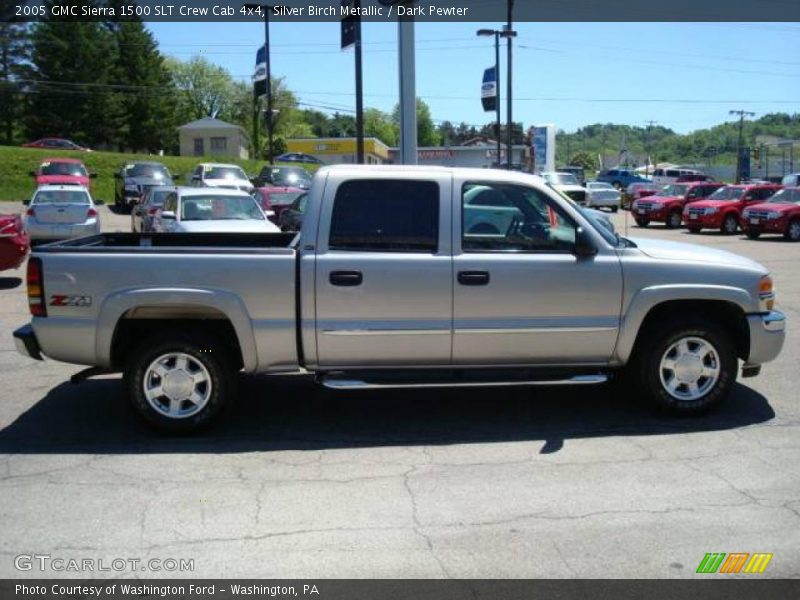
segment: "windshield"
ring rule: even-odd
[[[768,203],[787,203],[800,204],[800,189],[784,189],[779,191],[766,201]]]
[[[70,203],[77,204],[89,204],[89,197],[86,192],[78,190],[46,190],[37,192],[33,200],[33,204],[43,204],[47,203],[66,204]]]
[[[209,166],[205,168],[204,175],[205,179],[228,179],[247,180],[248,178],[242,169],[238,167]]]
[[[167,168],[162,165],[154,164],[130,164],[125,167],[125,177],[138,177],[158,179],[171,179],[171,176]]]
[[[210,194],[199,196],[190,196],[182,198],[181,213],[181,219],[185,221],[218,220],[264,220],[264,214],[251,196],[227,196]]]
[[[574,175],[567,173],[546,173],[543,175],[547,182],[553,185],[579,185],[578,181]]]
[[[600,190],[612,190],[616,191],[614,187],[611,184],[603,182],[591,182],[587,184],[591,189]]]
[[[684,196],[688,190],[688,186],[682,185],[676,185],[667,185],[662,188],[659,194],[663,196],[674,197]]]
[[[725,186],[716,191],[709,196],[708,195],[708,200],[722,200],[726,201],[731,200],[739,200],[746,189],[739,187]]]
[[[45,175],[87,176],[87,172],[84,166],[80,163],[52,162],[43,162],[40,168],[40,174]]]
[[[170,191],[157,191],[151,193],[148,200],[148,204],[154,206],[162,206],[167,196],[169,195]]]
[[[273,184],[281,186],[298,186],[302,185],[306,187],[310,186],[311,180],[308,174],[304,169],[297,167],[278,167],[272,169],[271,178]]]
[[[285,193],[270,193],[269,195],[270,203],[274,206],[280,206],[289,205],[293,203],[303,192],[287,192]]]

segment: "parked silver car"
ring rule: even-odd
[[[200,163],[194,170],[191,176],[191,185],[198,187],[209,187],[239,190],[245,191],[251,193],[255,188],[245,172],[237,165],[233,164],[211,163]]]
[[[23,219],[25,229],[32,240],[55,240],[86,236],[99,233],[101,228],[99,215],[89,192],[85,187],[70,185],[43,185],[38,188],[32,198]]]
[[[163,206],[153,215],[152,230],[157,232],[186,233],[228,233],[232,232],[251,233],[261,233],[280,232],[279,228],[269,220],[251,195],[242,191],[225,189],[195,188],[177,188],[166,196]]]
[[[608,183],[604,182],[588,182],[586,186],[588,193],[587,200],[585,206],[595,208],[610,208],[612,212],[617,212],[621,205],[621,192]]]

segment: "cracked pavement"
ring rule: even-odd
[[[691,420],[660,417],[632,398],[615,397],[606,387],[407,391],[331,392],[300,378],[242,377],[239,403],[224,425],[199,437],[170,438],[151,433],[122,401],[119,376],[105,376],[74,387],[67,379],[82,367],[27,360],[14,352],[10,331],[28,320],[21,270],[0,276],[0,440],[0,577],[85,577],[84,573],[16,571],[13,557],[23,553],[65,558],[195,559],[193,572],[140,571],[121,575],[148,577],[362,578],[691,577],[706,552],[773,552],[765,577],[798,577],[800,560],[800,412],[797,392],[800,352],[800,244],[684,232],[631,226],[630,234],[696,242],[745,254],[770,267],[777,283],[778,305],[790,318],[786,348],[778,360],[765,366],[760,377],[740,381],[728,403],[715,414]],[[125,230],[129,221],[102,208],[106,230]],[[624,230],[624,213],[613,219]],[[19,206],[3,204],[4,213]]]

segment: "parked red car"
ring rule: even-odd
[[[788,241],[800,241],[800,187],[788,187],[777,192],[765,202],[746,207],[742,213],[740,224],[748,238],[755,239],[766,233],[782,234]]]
[[[83,162],[77,159],[63,158],[48,158],[43,161],[35,171],[31,171],[30,175],[35,178],[36,187],[47,184],[66,185],[80,185],[90,188],[90,179],[96,177],[96,174],[89,174]]]
[[[262,209],[273,223],[277,224],[281,213],[289,208],[297,197],[306,191],[300,188],[288,186],[268,186],[256,188],[255,192],[260,198],[260,204]]]
[[[65,150],[90,152],[90,148],[83,147],[67,139],[59,138],[44,138],[22,145],[22,147],[58,150]]]
[[[703,229],[719,229],[722,233],[732,234],[737,231],[742,213],[745,207],[765,200],[781,189],[782,185],[771,184],[767,185],[727,185],[718,189],[706,199],[691,203],[686,205],[683,212],[683,222],[690,232],[695,233]]]
[[[8,269],[16,269],[21,265],[29,251],[30,247],[29,237],[24,230],[22,221],[19,215],[7,215],[0,215],[0,271]]]
[[[650,222],[664,222],[667,228],[673,229],[681,226],[683,209],[689,203],[704,199],[724,185],[723,183],[704,183],[678,183],[666,185],[656,194],[634,201],[631,208],[636,222],[640,227],[647,227]]]

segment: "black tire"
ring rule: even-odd
[[[682,215],[680,211],[672,211],[667,217],[665,224],[667,229],[673,229],[680,228],[682,223]]]
[[[651,331],[645,333],[641,344],[637,343],[637,358],[629,367],[632,371],[631,378],[649,401],[657,408],[676,416],[701,415],[720,404],[729,394],[736,380],[738,363],[734,344],[724,328],[712,321],[700,317],[655,326]],[[712,348],[716,355],[707,354],[700,361],[701,366],[708,364],[718,366],[718,376],[715,382],[712,378],[701,378],[697,397],[676,398],[665,386],[661,379],[673,380],[666,370],[662,370],[662,360],[675,343],[687,340],[701,340]],[[691,394],[687,384],[680,383],[678,388],[686,390],[680,393]],[[701,390],[707,384],[708,390]]]
[[[701,228],[699,227],[693,227],[689,226],[691,227],[687,227],[688,231],[693,234],[699,233],[701,230]]]
[[[635,219],[637,226],[644,228],[648,227],[650,221],[647,219],[643,219],[637,218]]]
[[[731,235],[736,233],[738,229],[738,223],[735,214],[729,214],[724,217],[720,230],[724,234]]]
[[[790,221],[784,234],[785,239],[789,241],[796,242],[800,241],[800,219],[794,219]]]
[[[747,237],[748,238],[752,240],[758,239],[760,237],[761,233],[757,231],[749,230],[745,232]]]
[[[129,399],[136,410],[150,425],[163,432],[177,434],[193,433],[211,425],[234,402],[237,374],[231,365],[229,349],[212,337],[175,330],[168,330],[146,339],[131,352],[124,370],[124,386]],[[202,365],[210,381],[210,389],[206,388],[207,398],[202,408],[193,414],[172,417],[156,409],[147,398],[145,392],[145,378],[151,365],[159,358],[171,354],[188,355],[193,361]],[[191,400],[185,399],[178,403],[185,406]],[[163,403],[170,402],[165,394]],[[193,386],[192,393],[198,389],[197,385]],[[199,391],[203,392],[202,383]]]
[[[617,181],[613,181],[615,182],[612,182],[612,186],[616,188],[617,190],[621,190],[622,189],[622,185],[621,182]]]
[[[613,213],[617,213],[619,209],[620,208],[616,206],[612,206],[611,208],[611,212]]]

